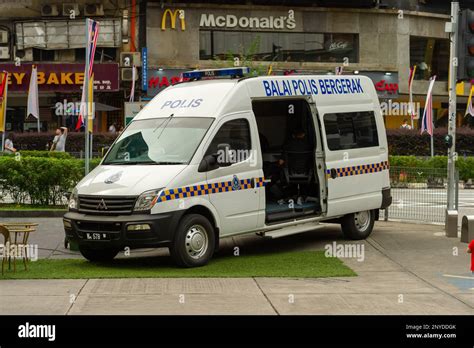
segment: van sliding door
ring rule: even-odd
[[[326,172],[328,192],[328,216],[334,216],[379,208],[381,204],[381,192],[388,167],[386,155],[386,144],[380,142],[384,139],[378,135],[383,130],[381,117],[378,117],[372,105],[358,106],[341,106],[336,109],[332,107],[318,108],[319,116],[323,129],[323,135],[326,154]]]

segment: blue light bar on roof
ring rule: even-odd
[[[238,68],[232,68],[212,69],[196,70],[185,72],[183,74],[183,78],[194,79],[200,79],[206,77],[223,77],[227,76],[238,77],[242,77],[250,72],[250,69],[247,67],[240,67]]]

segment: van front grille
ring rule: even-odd
[[[116,215],[131,214],[133,210],[137,197],[133,196],[93,196],[79,195],[79,212],[83,213],[105,215]]]

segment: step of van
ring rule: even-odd
[[[308,223],[279,229],[265,232],[261,235],[265,238],[274,239],[283,237],[297,234],[316,230],[326,226],[317,222],[311,222],[313,223]]]

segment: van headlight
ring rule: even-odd
[[[163,189],[164,188],[159,189],[147,191],[141,194],[138,198],[135,205],[134,210],[135,211],[144,211],[151,210],[156,203]]]
[[[73,210],[77,210],[78,208],[78,192],[76,188],[74,188],[70,196],[68,206],[70,211]]]

